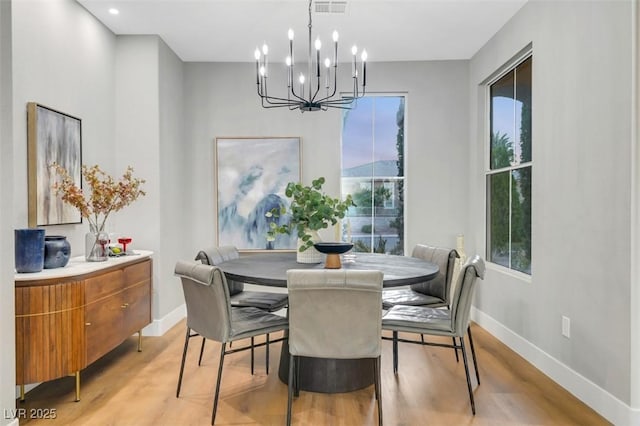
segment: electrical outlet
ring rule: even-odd
[[[567,316],[562,316],[562,335],[565,337],[569,339],[570,337],[570,318],[566,317]]]

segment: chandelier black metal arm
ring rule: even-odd
[[[268,93],[268,46],[264,44],[261,52],[257,47],[254,54],[256,62],[256,77],[257,93],[261,100],[261,105],[265,108],[273,108],[286,107],[292,110],[298,109],[302,112],[309,111],[327,110],[331,108],[350,109],[354,106],[354,101],[364,96],[366,92],[366,68],[367,52],[363,49],[360,64],[357,59],[357,46],[352,47],[352,77],[353,85],[352,92],[345,96],[337,96],[338,56],[338,31],[333,32],[334,52],[333,64],[329,58],[325,59],[324,76],[326,93],[323,97],[321,93],[321,86],[322,76],[320,58],[321,43],[319,37],[315,42],[315,48],[316,52],[314,61],[312,38],[312,0],[309,0],[308,47],[307,70],[308,83],[305,84],[306,79],[304,74],[300,73],[299,80],[299,91],[296,90],[294,78],[296,68],[294,57],[293,40],[294,36],[292,29],[288,31],[289,43],[289,55],[286,59],[287,73],[287,97],[273,96]],[[333,84],[331,84],[331,68],[333,68]],[[359,81],[360,69],[362,73],[362,85]],[[315,67],[315,82],[311,75]]]

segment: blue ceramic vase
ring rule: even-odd
[[[45,236],[44,259],[44,268],[49,269],[65,267],[69,260],[71,251],[70,249],[70,245],[65,236],[59,235],[53,235],[49,236]]]
[[[39,272],[43,269],[44,263],[44,253],[45,229],[40,229],[30,228],[28,229],[18,229],[14,230],[15,253],[15,268],[17,273],[26,273]]]

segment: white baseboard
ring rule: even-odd
[[[19,421],[16,417],[16,419],[13,419],[9,424],[8,422],[7,426],[19,426]]]
[[[145,327],[142,331],[143,336],[160,336],[164,335],[167,331],[184,318],[186,317],[186,305],[182,304],[169,313],[163,317],[159,319],[154,319],[151,324]]]
[[[479,325],[561,386],[615,425],[626,426],[640,426],[640,410],[632,408],[591,381],[504,326],[493,318],[472,306],[471,318]]]

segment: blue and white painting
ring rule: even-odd
[[[263,250],[267,249],[292,250],[296,248],[297,236],[279,235],[271,244],[266,240],[270,220],[279,223],[288,223],[290,217],[267,217],[266,213],[275,208],[288,207],[289,201],[284,192],[288,182],[300,182],[300,138],[216,138],[218,241],[218,245],[232,245],[241,250]]]

